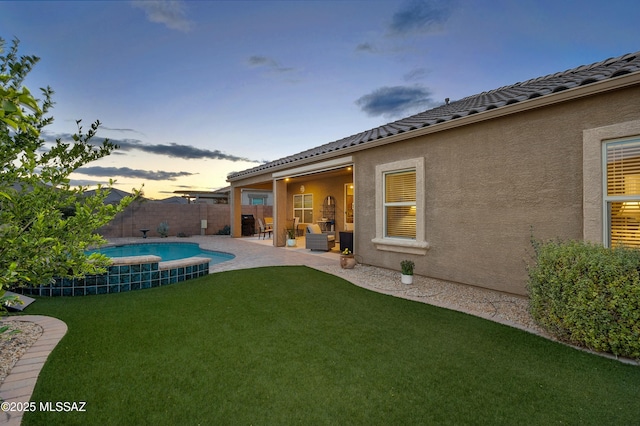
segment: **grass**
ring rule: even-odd
[[[39,377],[32,401],[87,401],[85,413],[34,412],[25,414],[23,425],[56,424],[107,425],[136,424],[160,425],[233,424],[528,424],[636,424],[640,416],[640,368],[582,352],[512,328],[464,314],[368,291],[333,276],[304,267],[275,267],[218,273],[177,285],[122,294],[68,298],[39,298],[27,313],[55,316],[68,323],[69,331],[51,355]]]

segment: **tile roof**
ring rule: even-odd
[[[585,65],[565,71],[532,79],[460,99],[445,104],[409,117],[298,153],[239,172],[228,174],[229,179],[239,178],[261,172],[320,155],[363,144],[413,130],[425,127],[531,99],[545,96],[576,87],[585,85],[640,71],[640,51],[609,59],[589,65]]]

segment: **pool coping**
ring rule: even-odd
[[[204,263],[204,261],[210,262],[211,258],[206,257],[202,256],[194,256],[192,257],[179,259],[175,260],[158,262],[158,270],[164,270],[182,267],[189,266],[198,265],[196,264]]]
[[[115,266],[132,264],[143,263],[150,263],[161,262],[161,257],[156,255],[140,255],[138,256],[133,256],[111,257],[108,258],[112,261],[111,262],[110,266]]]

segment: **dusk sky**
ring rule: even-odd
[[[593,1],[536,0],[368,1],[42,1],[0,1],[0,36],[9,46],[13,38],[20,39],[19,52],[42,58],[25,83],[34,94],[39,87],[51,86],[55,92],[54,124],[47,128],[46,139],[66,138],[77,131],[76,120],[81,119],[85,131],[95,119],[104,123],[97,135],[108,138],[122,147],[110,156],[86,166],[73,175],[73,184],[92,185],[117,179],[116,187],[126,191],[143,186],[146,197],[167,198],[177,190],[211,190],[227,186],[226,175],[355,134],[442,104],[445,98],[455,100],[499,87],[640,50],[640,1],[630,0]]]

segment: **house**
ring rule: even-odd
[[[272,206],[273,204],[273,194],[271,190],[251,189],[253,190],[242,191],[242,205],[249,205],[253,206],[257,205]]]
[[[206,203],[207,204],[228,204],[228,202],[230,187],[224,187],[213,191],[173,191],[177,194],[182,194],[180,198],[187,204],[193,203],[198,204]],[[251,206],[261,205],[262,206],[269,206],[273,205],[273,196],[270,190],[255,189],[242,192],[242,205]]]
[[[640,51],[518,83],[450,102],[415,115],[228,176],[230,191],[232,235],[240,238],[241,211],[239,202],[242,191],[264,189],[274,193],[274,245],[284,246],[283,230],[297,217],[303,222],[325,222],[330,215],[335,231],[353,230],[353,246],[360,262],[397,270],[402,259],[413,259],[416,274],[517,294],[526,294],[526,265],[532,261],[531,238],[581,239],[611,246],[617,244],[640,246]]]
[[[187,204],[228,204],[228,193],[225,187],[225,189],[213,191],[205,191],[189,190],[191,191],[177,190],[173,192],[176,194],[180,194]]]
[[[112,187],[108,189],[108,193],[104,200],[104,204],[119,204],[122,199],[132,196],[134,194]],[[88,196],[94,196],[97,190],[88,190],[84,192]],[[143,197],[139,197],[139,200],[147,200]]]

